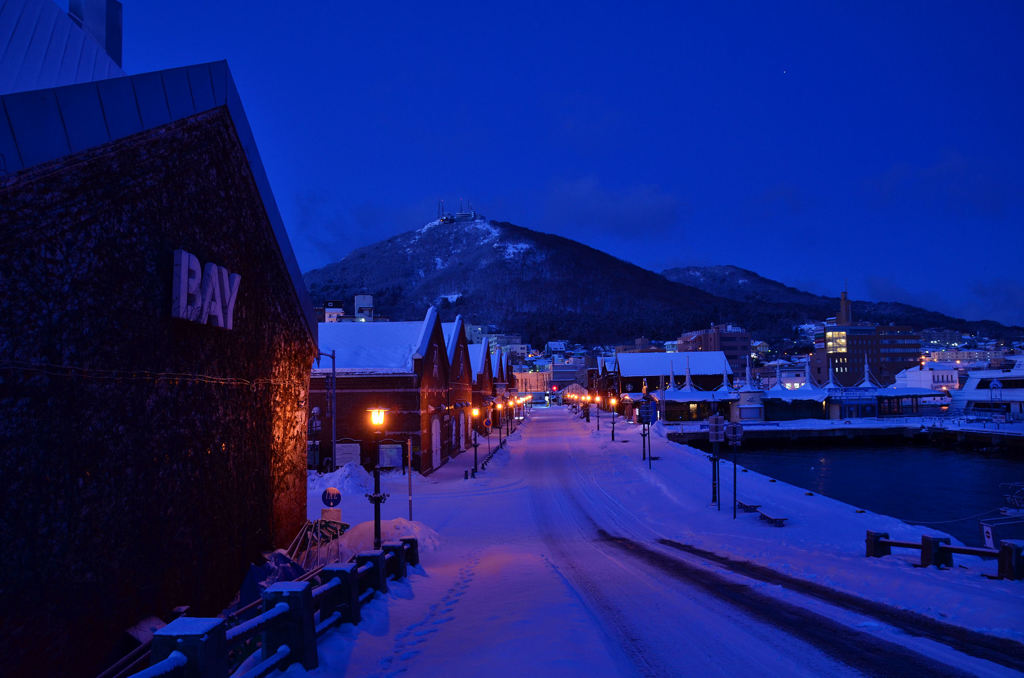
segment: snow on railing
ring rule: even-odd
[[[361,608],[379,592],[386,592],[388,579],[404,579],[407,575],[407,567],[419,564],[418,543],[415,538],[404,538],[397,542],[384,543],[381,550],[359,553],[351,563],[335,563],[324,566],[317,575],[319,586],[308,580],[274,583],[262,592],[262,612],[228,629],[228,619],[180,617],[156,632],[152,642],[149,667],[132,675],[132,678],[156,678],[160,676],[229,676],[229,657],[232,651],[259,635],[263,658],[253,666],[234,667],[234,678],[259,678],[293,663],[301,663],[306,670],[318,667],[317,637],[338,623],[361,621]]]

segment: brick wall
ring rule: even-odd
[[[286,544],[305,518],[305,399],[314,348],[227,109],[218,109],[0,179],[0,394],[0,539],[4,545],[5,611],[0,617],[0,653],[12,675],[94,675],[111,653],[121,630],[148,614],[165,615],[173,605],[192,605],[192,614],[213,614],[229,603],[250,562],[263,550]],[[231,331],[170,318],[173,251],[180,247],[243,276]],[[196,379],[195,374],[244,380],[227,382]]]

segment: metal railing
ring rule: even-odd
[[[149,654],[150,666],[133,674],[132,678],[178,677],[186,675],[243,678],[259,678],[293,663],[301,663],[306,670],[318,667],[317,638],[335,625],[346,622],[357,623],[361,620],[361,608],[377,594],[388,590],[387,581],[406,578],[408,566],[419,565],[418,541],[414,538],[405,538],[384,544],[382,550],[359,553],[351,563],[332,563],[307,574],[306,579],[272,584],[263,591],[260,600],[236,612],[237,618],[261,606],[263,611],[229,627],[229,618],[205,618],[181,617],[155,632]],[[239,648],[258,639],[262,656],[258,663],[247,665],[251,657],[233,658]]]

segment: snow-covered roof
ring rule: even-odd
[[[455,349],[459,333],[463,331],[464,321],[461,315],[457,315],[454,322],[442,324],[442,330],[447,351],[449,364],[453,363],[455,359]]]
[[[733,374],[723,351],[698,351],[694,352],[662,353],[617,353],[616,359],[621,377],[633,377],[657,375],[668,375],[673,372],[678,375],[685,373],[688,365],[692,375],[712,375]]]
[[[472,372],[474,379],[482,374],[486,365],[485,360],[489,352],[489,347],[488,338],[484,336],[482,343],[473,344],[469,344],[469,354]]]
[[[414,369],[414,360],[425,355],[437,314],[436,309],[431,306],[423,321],[399,322],[363,322],[319,323],[319,344],[321,352],[336,351],[337,371],[355,374],[412,374]],[[331,369],[322,360],[319,369]]]

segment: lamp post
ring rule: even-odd
[[[616,413],[617,399],[613,397],[610,401],[612,415],[611,430],[611,440],[614,441],[615,439],[615,427]]]
[[[329,354],[318,350],[318,354],[316,359],[318,366],[320,357],[330,357],[332,361],[332,365],[330,382],[327,389],[328,406],[330,411],[331,425],[331,446],[330,450],[331,466],[336,466],[335,451],[337,442],[336,429],[336,351],[332,350]],[[318,470],[321,470],[323,465],[318,453],[317,460]]]
[[[479,408],[472,408],[471,413],[471,417],[473,421],[473,433],[472,444],[474,451],[474,461],[473,470],[474,478],[478,468],[478,432],[476,428],[476,420],[478,419],[480,412]]]
[[[381,492],[380,483],[380,441],[383,434],[386,409],[382,408],[369,408],[371,424],[375,435],[374,485],[374,493],[366,496],[374,506],[374,550],[381,550],[381,518],[380,505],[386,501],[387,495]]]
[[[498,416],[503,418],[498,421],[498,425],[497,427],[499,435],[499,447],[503,446],[502,434],[503,424],[504,424],[502,411],[504,406],[500,402],[496,403],[495,407],[498,412]]]
[[[596,429],[598,431],[600,431],[600,412],[601,410],[600,405],[601,399],[599,395],[595,395],[594,398],[596,409],[597,420]]]

